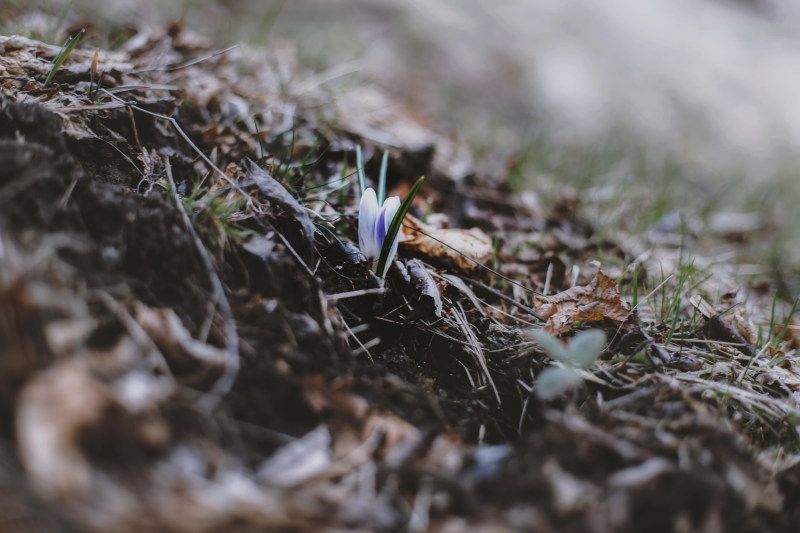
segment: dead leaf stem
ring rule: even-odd
[[[240,366],[238,347],[238,335],[233,314],[223,286],[209,254],[186,212],[182,202],[178,196],[168,156],[164,155],[163,160],[171,194],[187,229],[191,234],[197,250],[209,277],[218,309],[224,321],[224,327],[225,347],[228,359],[225,366],[225,371],[216,381],[202,401],[206,410],[212,410],[217,404],[231,389],[236,379]]]

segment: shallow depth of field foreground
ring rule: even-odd
[[[798,14],[779,1],[607,2],[577,1],[573,11],[539,0],[487,3],[360,1],[125,3],[3,2],[0,17],[0,531],[19,532],[709,532],[794,532],[800,523],[800,360],[798,185],[800,130],[794,95]],[[746,54],[735,35],[753,43]]]

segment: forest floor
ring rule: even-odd
[[[484,173],[464,146],[369,84],[346,88],[329,83],[337,72],[304,73],[288,48],[220,48],[176,24],[159,31],[133,31],[111,51],[77,47],[54,69],[61,47],[20,36],[0,36],[0,526],[3,531],[793,531],[800,520],[800,334],[792,307],[777,298],[782,280],[743,284],[725,253],[703,254],[705,237],[680,216],[640,235],[596,229],[577,194],[566,189],[557,203],[545,209],[535,192],[515,189],[512,161]],[[420,176],[426,177],[384,288],[378,287],[357,247],[358,186],[355,150],[363,148],[366,176],[374,183],[384,149],[388,151],[388,190],[403,197]],[[713,239],[731,249],[770,230],[729,214]],[[582,330],[603,330],[603,346],[591,346]]]

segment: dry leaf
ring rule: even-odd
[[[405,224],[422,231],[407,230],[406,239],[400,243],[403,248],[435,262],[446,262],[451,264],[463,273],[469,274],[482,268],[469,258],[484,264],[490,261],[494,252],[491,238],[478,228],[464,229],[440,229],[428,227],[420,221],[407,214]]]
[[[580,321],[589,322],[602,320],[606,318],[621,322],[626,321],[630,313],[622,301],[617,287],[612,279],[599,270],[595,278],[587,286],[575,287],[551,296],[536,296],[535,301],[537,307],[542,316],[547,320],[544,330],[551,335],[560,335],[570,330],[573,322]]]
[[[150,337],[169,364],[172,372],[181,383],[192,387],[203,388],[214,382],[224,371],[227,358],[225,350],[193,338],[183,325],[180,319],[172,309],[152,309],[138,302],[134,306],[136,320],[145,332]]]
[[[331,455],[331,435],[326,425],[321,425],[301,438],[293,441],[279,449],[259,467],[258,476],[263,482],[275,486],[290,487],[299,485],[324,473],[329,467],[332,459]]]
[[[787,330],[783,337],[784,341],[789,342],[789,348],[795,350],[800,349],[800,323],[796,320],[792,319],[789,323]],[[778,323],[775,327],[775,332],[778,337],[782,334],[784,327],[784,323]]]
[[[753,351],[752,341],[758,336],[755,326],[747,316],[744,308],[738,308],[726,315],[722,315],[699,295],[695,294],[690,299],[691,304],[708,320],[710,337],[713,340],[734,343],[739,350],[746,355],[752,355]]]
[[[795,392],[800,391],[800,363],[788,358],[787,362],[790,364],[784,365],[776,365],[761,369],[756,378],[760,383],[769,385],[774,384],[788,389]]]
[[[403,264],[398,262],[405,285],[404,289],[408,295],[410,307],[424,316],[431,317],[442,317],[442,301],[439,293],[439,289],[430,273],[419,259],[412,259]]]
[[[16,431],[19,439],[21,459],[35,487],[45,496],[64,499],[78,498],[89,491],[91,486],[91,468],[78,442],[81,432],[100,423],[107,406],[113,402],[111,388],[94,380],[84,359],[74,358],[54,366],[41,373],[26,386],[20,397],[16,417]]]

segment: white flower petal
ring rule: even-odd
[[[391,223],[401,204],[400,198],[397,196],[392,196],[394,197],[387,198],[383,204],[382,209],[384,216],[384,222],[387,232]]]
[[[359,216],[359,246],[362,252],[369,260],[373,260],[377,258],[380,251],[380,243],[377,243],[375,237],[375,228],[380,212],[377,202],[377,197],[375,191],[371,188],[367,188],[364,192],[360,201]]]

